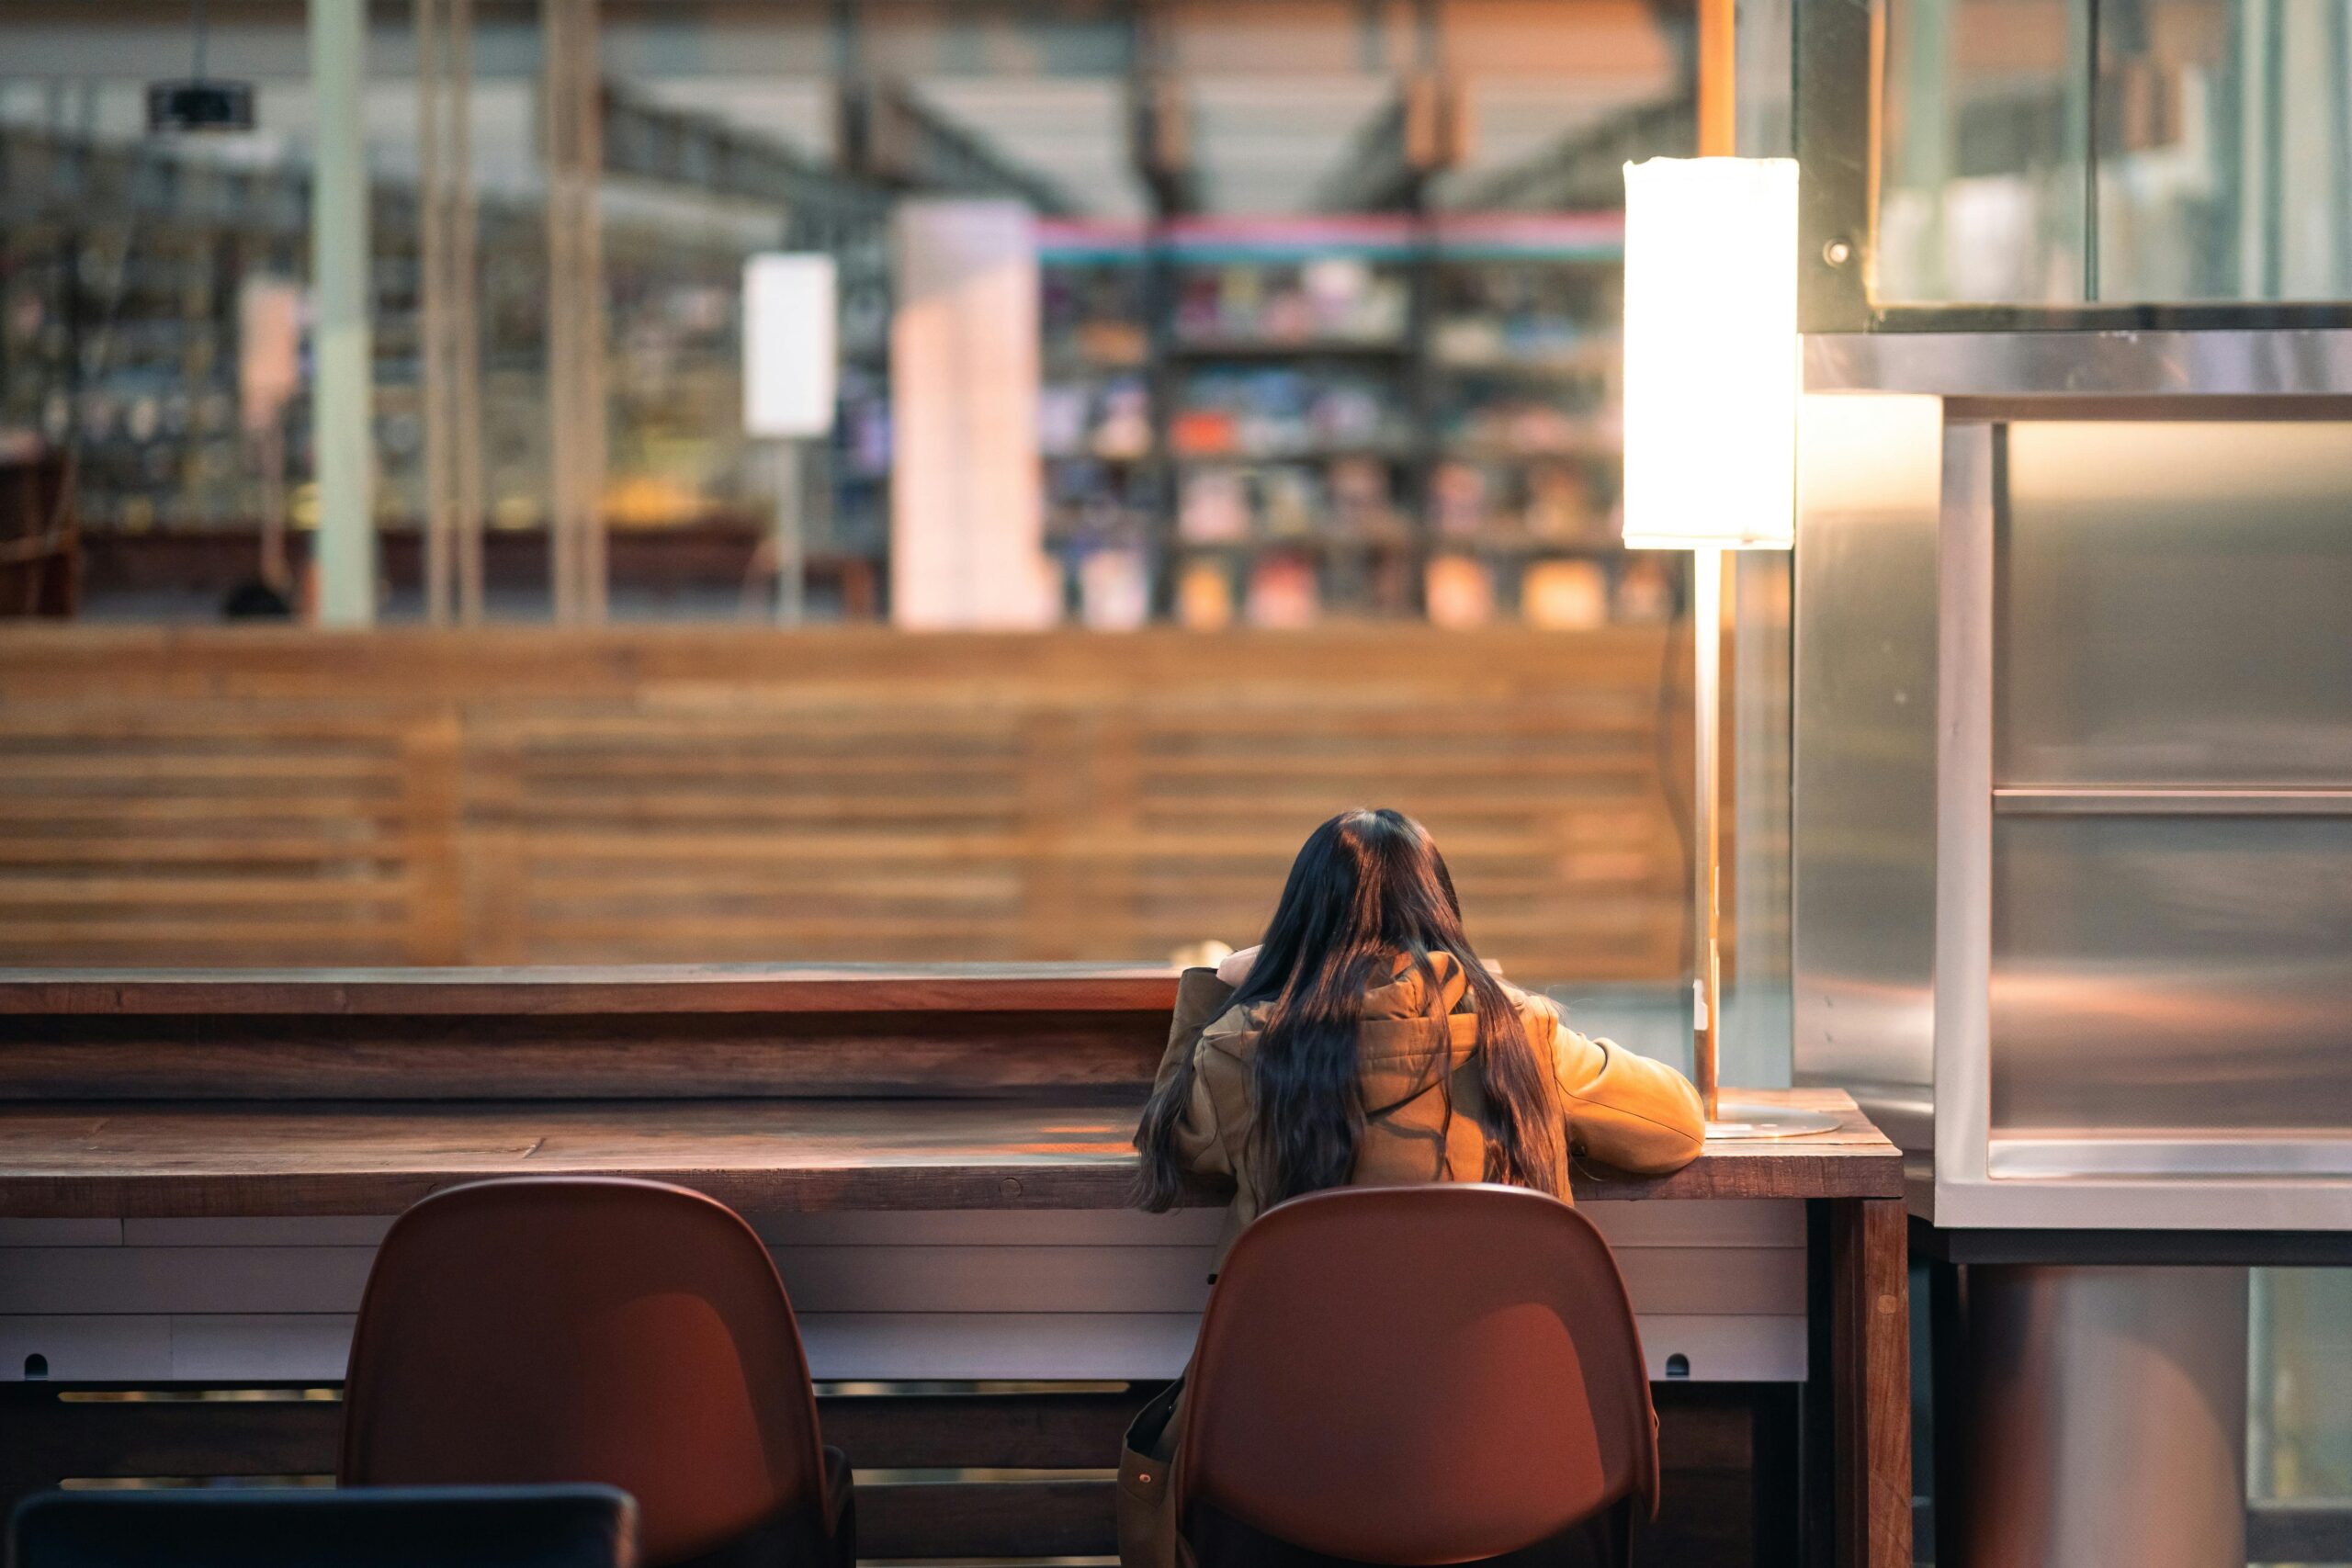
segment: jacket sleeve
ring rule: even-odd
[[[1235,989],[1219,979],[1213,968],[1186,969],[1182,977],[1168,1043],[1155,1078],[1155,1094],[1196,1056],[1203,1030],[1223,1013]],[[1221,1137],[1207,1075],[1195,1068],[1186,1105],[1173,1133],[1172,1145],[1180,1160],[1195,1173],[1210,1176],[1231,1176],[1231,1166]]]
[[[1676,1069],[1606,1040],[1590,1040],[1566,1025],[1548,998],[1528,998],[1524,1003],[1532,1039],[1540,1039],[1544,1020],[1548,1019],[1555,1067],[1566,1109],[1571,1151],[1599,1162],[1635,1174],[1665,1174],[1696,1159],[1704,1146],[1704,1111],[1693,1085]]]

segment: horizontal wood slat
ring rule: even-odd
[[[387,632],[350,639],[282,628],[188,632],[0,627],[0,938],[16,964],[465,964],[972,958],[1162,961],[1180,944],[1254,937],[1306,830],[1349,804],[1393,804],[1422,817],[1447,848],[1481,949],[1531,981],[1668,979],[1680,969],[1688,875],[1668,791],[1682,789],[1682,690],[1666,682],[1666,628],[1610,628],[1583,633],[1329,627],[1288,636],[902,636],[863,629]]]

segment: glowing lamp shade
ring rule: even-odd
[[[1623,445],[1623,537],[1630,547],[1669,548],[1788,548],[1792,545],[1796,418],[1801,378],[1796,311],[1798,166],[1792,159],[1652,159],[1625,166]]]

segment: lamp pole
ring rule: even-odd
[[[1720,910],[1721,648],[1724,627],[1724,550],[1702,547],[1692,549],[1691,613],[1695,640],[1693,686],[1695,734],[1694,845],[1694,1075],[1708,1120],[1718,1121],[1721,1022]],[[1696,150],[1700,157],[1736,155],[1736,0],[1699,0],[1696,70],[1697,119]]]
[[[1693,548],[1690,609],[1694,636],[1693,684],[1694,735],[1693,958],[1694,1077],[1709,1121],[1719,1120],[1719,1063],[1721,1031],[1720,901],[1721,656],[1724,550],[1704,547]]]

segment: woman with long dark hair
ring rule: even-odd
[[[1632,1172],[1669,1172],[1697,1156],[1704,1138],[1704,1114],[1692,1085],[1672,1067],[1568,1029],[1552,1002],[1504,984],[1471,950],[1446,863],[1419,823],[1393,810],[1349,810],[1317,828],[1298,854],[1260,946],[1183,976],[1167,1051],[1135,1140],[1141,1157],[1136,1199],[1147,1210],[1167,1210],[1194,1179],[1231,1187],[1226,1247],[1262,1209],[1304,1193],[1339,1186],[1486,1180],[1532,1188],[1568,1201],[1570,1158],[1580,1156]],[[1147,1412],[1131,1436],[1120,1501],[1123,1561],[1131,1568],[1176,1561],[1164,1475],[1182,1414],[1172,1403]],[[1253,1562],[1293,1562],[1277,1542],[1238,1552],[1227,1540],[1223,1556]],[[1532,1558],[1549,1564],[1589,1559],[1581,1545]],[[1159,1472],[1157,1487],[1133,1484]]]
[[[1693,1087],[1672,1067],[1567,1029],[1553,1003],[1504,984],[1471,951],[1446,863],[1419,823],[1393,810],[1350,810],[1317,827],[1299,852],[1261,943],[1218,967],[1185,973],[1169,1045],[1135,1141],[1141,1156],[1137,1200],[1148,1210],[1168,1209],[1192,1177],[1233,1184],[1231,1235],[1264,1207],[1322,1188],[1440,1180],[1501,1181],[1566,1197],[1572,1153],[1634,1172],[1669,1172],[1697,1156],[1703,1138],[1703,1114]]]

